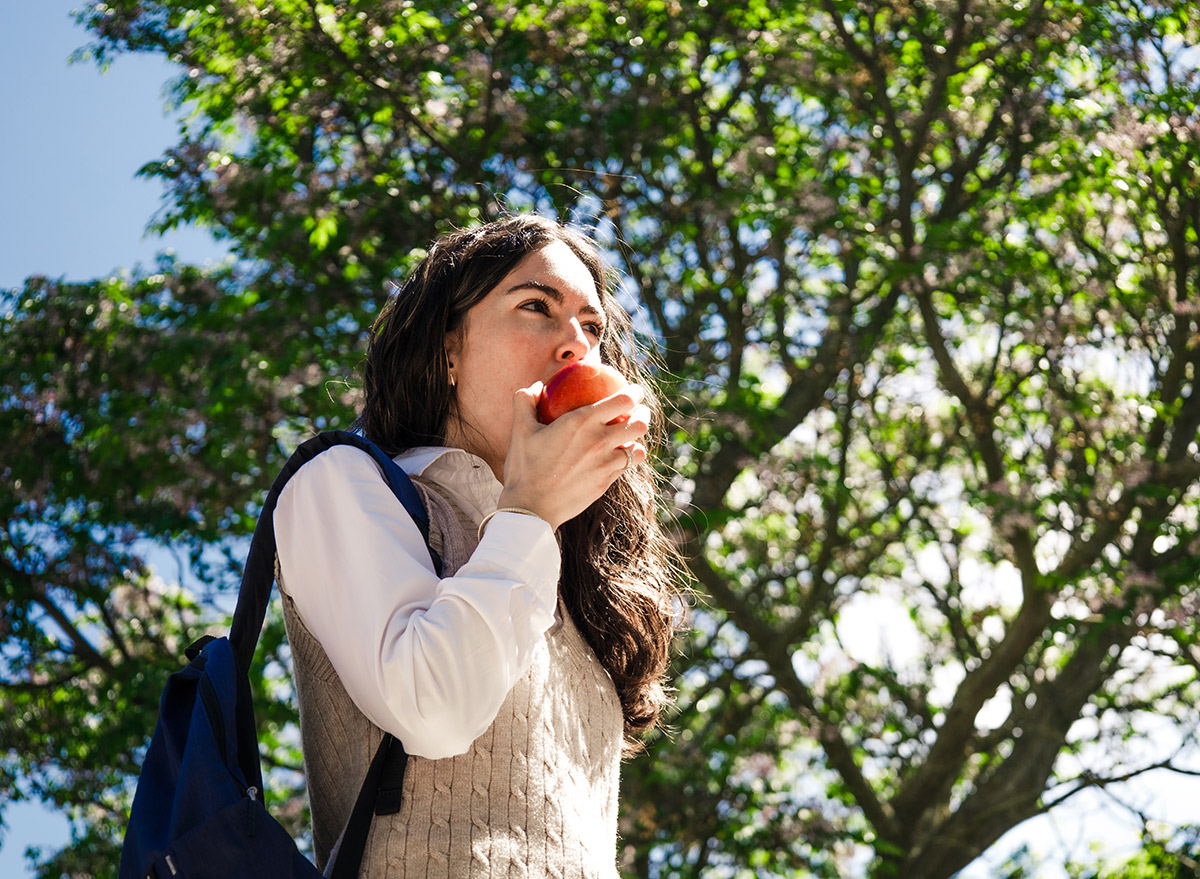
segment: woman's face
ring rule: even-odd
[[[447,442],[482,457],[501,481],[510,438],[515,392],[538,381],[545,382],[563,365],[578,360],[598,363],[605,322],[601,299],[590,271],[565,242],[555,241],[525,256],[507,276],[466,314],[462,327],[447,336],[446,347],[456,385],[457,411],[449,419]]]

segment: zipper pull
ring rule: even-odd
[[[248,809],[248,813],[247,830],[250,837],[254,837],[256,830],[256,815],[257,809],[253,806],[257,801],[258,789],[254,786],[250,786],[247,790],[247,794],[250,800],[250,805]]]

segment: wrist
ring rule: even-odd
[[[497,500],[497,509],[516,509],[525,511],[550,523],[552,528],[557,529],[562,520],[555,520],[555,504],[549,503],[545,492],[527,485],[517,486],[504,486]]]
[[[478,527],[477,536],[481,539],[487,526],[493,517],[501,513],[511,513],[528,516],[546,521],[545,518],[535,511],[526,508],[515,506],[502,506],[484,516]]]

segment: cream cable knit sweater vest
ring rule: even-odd
[[[400,813],[374,818],[360,874],[361,879],[521,879],[537,877],[615,877],[618,781],[623,715],[611,680],[560,604],[560,623],[547,633],[524,677],[513,686],[490,728],[463,755],[435,760],[409,756]],[[382,734],[353,704],[319,643],[304,625],[280,578],[286,628],[291,648],[317,860],[324,869],[351,809]],[[450,576],[469,558],[477,542],[472,520],[427,484],[414,479],[422,492],[433,524],[431,542],[445,560],[445,576]]]

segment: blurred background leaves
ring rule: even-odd
[[[153,272],[74,285],[36,277],[2,295],[0,360],[2,665],[0,794],[50,801],[72,817],[72,843],[39,856],[39,876],[112,876],[137,763],[166,677],[188,640],[221,624],[260,499],[282,460],[303,436],[353,419],[364,336],[385,290],[438,234],[511,211],[535,210],[586,226],[607,249],[675,409],[664,468],[671,521],[698,587],[692,630],[680,646],[673,727],[626,767],[622,800],[622,863],[629,876],[951,877],[1026,819],[1155,769],[1195,773],[1196,605],[1200,405],[1193,386],[1200,349],[1200,114],[1197,110],[1197,11],[1193,3],[793,0],[498,3],[216,0],[208,5],[118,0],[81,9],[98,63],[125,52],[160,53],[179,67],[171,98],[186,113],[177,144],[141,170],[166,190],[156,229],[198,224],[229,245],[233,262],[204,271],[163,258]],[[300,835],[306,819],[281,625],[271,618],[261,644],[260,720],[279,811]],[[1187,831],[1147,829],[1147,849],[1128,867],[1191,858]]]

